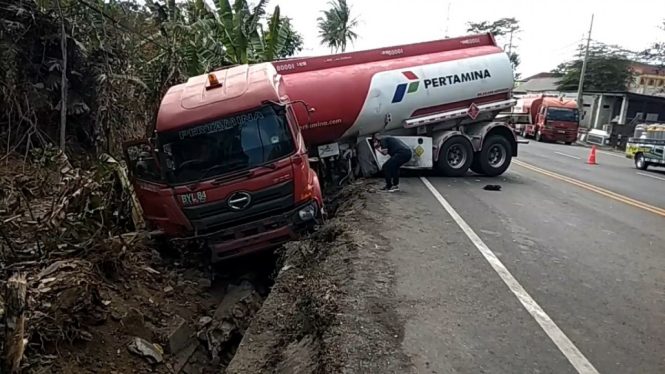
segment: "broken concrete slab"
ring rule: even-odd
[[[191,328],[185,319],[176,315],[166,328],[163,330],[162,337],[166,345],[167,352],[173,355],[177,354],[188,345],[190,338],[194,335],[195,331]]]
[[[158,347],[144,339],[136,337],[128,344],[128,349],[130,352],[143,357],[151,363],[156,364],[163,362],[163,356]]]
[[[200,344],[195,338],[189,340],[186,347],[179,352],[179,353],[175,355],[173,369],[175,374],[179,374],[187,364],[189,360]]]
[[[214,314],[213,319],[218,322],[227,320],[232,321],[243,331],[249,326],[251,319],[260,308],[263,302],[262,298],[257,292],[254,286],[249,281],[244,281],[237,285],[230,285],[225,296]]]

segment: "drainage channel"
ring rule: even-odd
[[[223,264],[214,268],[215,278],[211,292],[220,302],[214,313],[200,319],[199,326],[205,326],[197,335],[200,341],[199,346],[183,369],[183,374],[196,373],[212,370],[217,373],[226,372],[226,368],[233,359],[245,333],[267,299],[280,272],[293,266],[287,263],[293,259],[290,253],[301,243],[290,243],[272,253],[265,253],[239,259],[233,262]],[[318,233],[305,238],[304,242],[310,243],[317,242],[332,243],[339,233],[325,225],[320,227]],[[327,194],[328,219],[334,218],[340,206],[341,188],[334,191],[329,190]],[[300,300],[298,308],[305,319],[315,314],[303,307],[304,302]],[[244,344],[253,344],[249,341]]]

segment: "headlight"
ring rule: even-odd
[[[317,210],[316,206],[312,205],[308,205],[299,210],[298,215],[301,220],[306,221],[314,219],[316,216]]]

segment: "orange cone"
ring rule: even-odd
[[[596,148],[594,144],[591,149],[590,154],[588,159],[587,164],[596,165],[597,165],[596,158]]]

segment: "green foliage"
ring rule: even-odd
[[[63,58],[60,46],[61,24],[64,24],[67,41],[67,142],[69,151],[85,150],[118,154],[121,141],[142,136],[149,132],[161,99],[171,85],[184,82],[187,78],[229,65],[253,63],[288,57],[302,49],[302,36],[292,28],[290,20],[276,7],[269,18],[266,14],[267,0],[262,0],[251,6],[244,0],[217,0],[216,9],[209,8],[203,0],[147,0],[143,3],[136,0],[16,0],[0,8],[0,103],[0,148],[11,151],[34,147],[43,148],[57,138]],[[58,11],[58,3],[62,11],[62,18]]]
[[[334,0],[329,2],[330,9],[322,11],[323,16],[318,18],[319,37],[321,38],[321,44],[326,46],[335,52],[345,52],[349,42],[353,43],[359,37],[355,30],[359,24],[357,17],[351,18],[351,9],[346,0]]]
[[[281,16],[281,20],[282,26],[287,31],[287,37],[285,42],[280,52],[275,56],[278,58],[287,58],[296,54],[302,51],[304,46],[303,38],[301,34],[294,30],[289,17]],[[268,26],[270,30],[272,27],[273,17],[272,14],[269,19]],[[266,42],[271,38],[271,34],[265,34]]]
[[[598,45],[591,45],[589,51],[589,59],[587,65],[583,89],[586,91],[626,91],[633,79],[633,73],[631,69],[631,61],[627,58],[626,54],[617,48],[600,44]],[[577,91],[583,62],[582,58],[560,64],[553,72],[561,78],[558,82],[557,86],[560,91]],[[583,52],[581,49],[578,56],[583,56]]]
[[[510,60],[513,65],[513,69],[517,69],[521,61],[518,53],[516,52],[517,48],[518,34],[522,31],[519,22],[516,18],[502,18],[492,22],[485,21],[477,23],[469,22],[467,24],[467,32],[476,34],[483,33],[492,33],[499,44],[505,50],[507,50]]]

